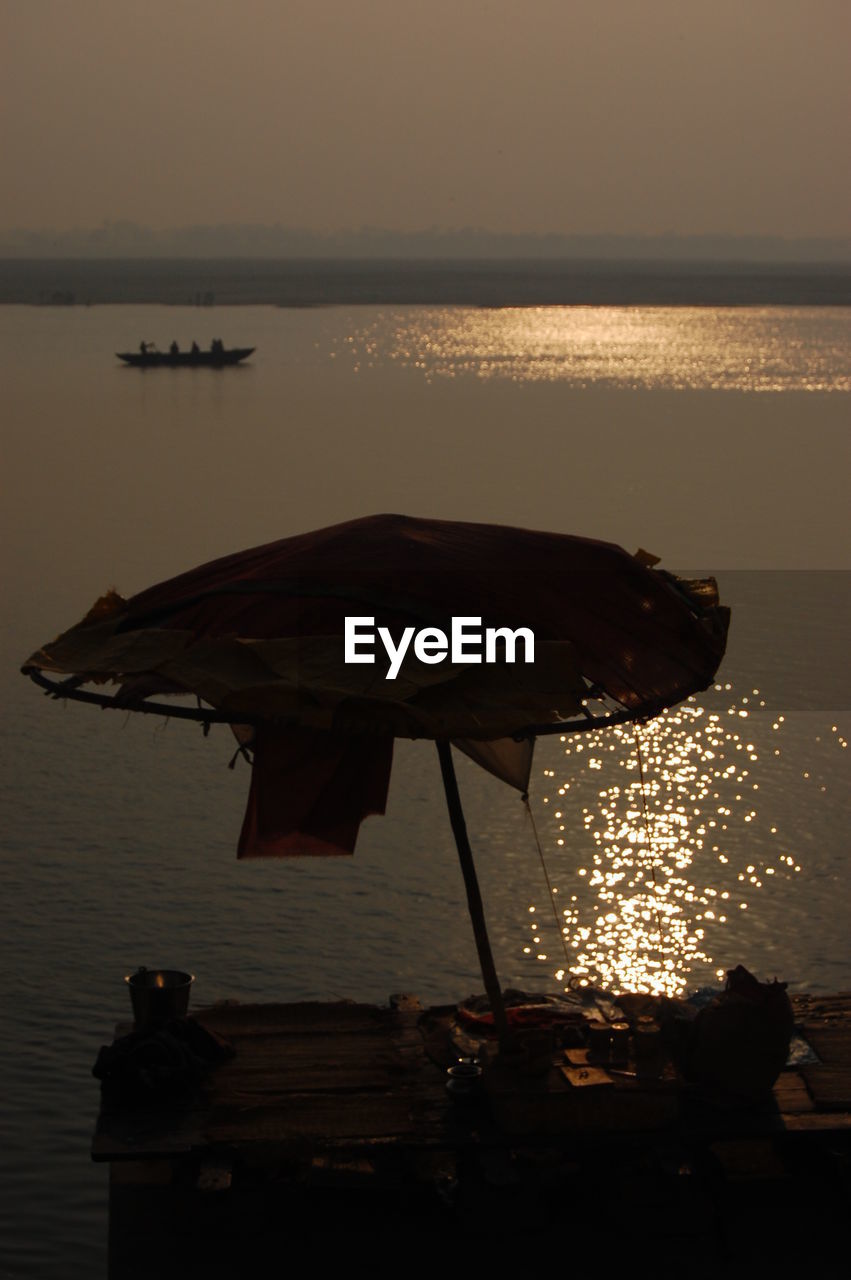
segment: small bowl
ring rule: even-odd
[[[482,1067],[475,1059],[460,1060],[454,1065],[448,1068],[446,1086],[447,1090],[455,1100],[464,1101],[473,1099],[479,1094],[482,1077]]]

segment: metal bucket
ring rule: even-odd
[[[166,969],[147,969],[142,967],[135,973],[124,978],[128,985],[136,1029],[144,1029],[159,1025],[173,1018],[185,1016],[188,1009],[190,990],[194,975],[181,971]]]
[[[473,1057],[459,1059],[457,1063],[447,1069],[447,1075],[446,1088],[454,1102],[465,1103],[476,1101],[481,1094],[482,1076],[482,1067],[478,1060]]]

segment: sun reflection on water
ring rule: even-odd
[[[385,310],[358,323],[340,350],[351,358],[354,371],[393,363],[420,371],[428,380],[466,375],[519,382],[558,381],[581,388],[597,385],[631,389],[698,389],[764,391],[848,391],[851,387],[849,360],[851,311],[837,308],[827,322],[823,307],[561,306],[483,308],[431,306]]]
[[[771,714],[757,688],[736,700],[728,683],[700,702],[693,698],[642,726],[629,725],[564,739],[565,770],[545,769],[548,786],[544,799],[552,840],[543,840],[565,960],[553,976],[567,986],[599,986],[611,991],[679,995],[687,988],[690,973],[711,967],[710,942],[737,912],[745,912],[768,881],[794,878],[803,868],[760,807],[760,792],[773,762],[781,755],[785,717]],[[543,938],[555,928],[549,908],[529,906],[531,938],[523,951],[550,965],[554,959]],[[578,819],[586,832],[579,866],[570,848],[578,842]],[[848,745],[835,726],[831,728],[839,747]],[[765,722],[753,732],[754,716]]]

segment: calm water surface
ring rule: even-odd
[[[87,1161],[98,1090],[89,1074],[98,1047],[126,1013],[122,974],[141,963],[193,968],[198,1004],[215,999],[384,998],[411,989],[427,1000],[455,999],[481,986],[431,745],[398,743],[387,817],[366,822],[353,860],[236,863],[234,851],[249,779],[244,765],[229,772],[229,735],[51,703],[16,673],[21,661],[114,585],[125,594],[225,552],[377,510],[501,522],[594,536],[653,551],[672,569],[714,570],[735,617],[718,687],[642,732],[645,816],[633,734],[538,746],[531,805],[558,905],[554,921],[529,820],[516,796],[462,759],[457,763],[503,983],[556,991],[569,980],[677,990],[715,980],[718,970],[739,962],[800,989],[835,990],[851,983],[846,927],[848,655],[847,458],[851,315],[847,309],[436,308],[283,310],[118,307],[0,309],[3,422],[2,823],[3,1011],[2,1276],[97,1276],[105,1270],[106,1172]],[[121,369],[111,354],[147,340],[209,343],[258,346],[252,365],[230,372]],[[651,866],[661,893],[646,890]]]

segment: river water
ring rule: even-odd
[[[505,523],[592,536],[652,551],[671,569],[714,572],[733,613],[729,650],[715,688],[641,732],[645,817],[633,733],[537,746],[531,804],[558,910],[555,924],[530,822],[517,795],[462,760],[457,765],[502,983],[555,992],[569,981],[679,991],[710,982],[736,962],[802,990],[836,990],[851,983],[846,891],[849,590],[847,499],[851,309],[837,308],[222,308],[116,306],[0,308],[3,438],[2,774],[3,1116],[0,1276],[100,1276],[106,1263],[106,1170],[89,1164],[88,1147],[99,1098],[90,1065],[128,1006],[122,976],[140,964],[188,967],[197,974],[193,999],[384,998],[405,989],[431,1001],[458,999],[481,986],[432,746],[398,743],[387,816],[366,822],[353,860],[236,863],[234,854],[249,777],[226,734],[51,702],[17,674],[21,662],[113,585],[126,594],[220,554],[379,510]],[[142,372],[121,367],[112,354],[145,340],[207,343],[215,336],[258,352],[243,369]],[[644,887],[650,864],[665,893],[654,908]]]

